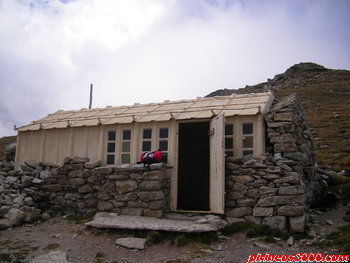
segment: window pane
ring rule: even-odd
[[[108,143],[107,148],[107,152],[111,152],[114,153],[115,151],[115,143]]]
[[[122,154],[121,157],[122,164],[129,164],[130,162],[130,154]]]
[[[249,155],[254,153],[253,152],[252,150],[244,150],[243,152],[243,156]]]
[[[144,129],[143,132],[143,138],[146,139],[151,139],[152,135],[152,129]]]
[[[107,157],[107,163],[108,165],[116,163],[115,162],[115,155],[113,154],[108,154]]]
[[[225,127],[225,135],[233,135],[233,124],[226,124]]]
[[[253,136],[247,136],[243,138],[243,143],[242,147],[245,148],[253,148]]]
[[[162,138],[168,138],[168,128],[160,128],[159,133],[159,137]]]
[[[123,130],[123,140],[130,140],[131,138],[131,130]]]
[[[232,149],[233,147],[233,138],[225,138],[225,149]]]
[[[122,152],[130,152],[130,142],[122,142]]]
[[[253,134],[253,124],[251,123],[243,123],[243,134]]]
[[[233,156],[233,152],[229,151],[226,152],[226,157],[232,157]]]
[[[151,141],[143,141],[142,144],[142,149],[143,153],[145,151],[151,151]]]
[[[162,151],[167,151],[168,149],[168,141],[166,140],[162,140],[164,141],[159,141],[159,149]]]
[[[108,131],[108,140],[110,141],[114,141],[116,138],[116,132],[114,131]]]

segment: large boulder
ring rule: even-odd
[[[5,214],[4,218],[8,220],[12,225],[19,225],[25,218],[26,213],[16,208],[12,208]]]

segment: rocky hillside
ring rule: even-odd
[[[350,71],[328,69],[322,66],[312,63],[301,63],[293,66],[288,69],[284,73],[276,75],[273,79],[270,79],[266,82],[251,86],[235,90],[223,89],[225,90],[217,90],[207,96],[217,96],[228,95],[234,93],[238,94],[260,92],[273,90],[277,99],[295,92],[299,95],[307,112],[309,123],[315,140],[316,148],[316,159],[319,165],[325,167],[327,166],[337,171],[345,170],[350,171]]]
[[[17,137],[15,136],[7,136],[0,138],[0,160],[6,159],[5,158],[5,153],[4,155],[5,150],[8,145],[17,141]]]

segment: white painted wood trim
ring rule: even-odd
[[[225,158],[224,160],[225,152],[224,140],[225,136],[225,117],[223,113],[213,119],[210,124],[210,129],[211,133],[210,140],[210,212],[221,214],[225,213],[224,212],[225,174]]]

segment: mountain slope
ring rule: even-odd
[[[214,96],[227,95],[233,93],[252,93],[273,90],[277,99],[294,92],[298,94],[307,112],[309,124],[315,137],[316,153],[316,159],[320,166],[328,166],[338,171],[345,169],[350,171],[350,71],[344,70],[336,70],[328,69],[313,63],[300,63],[289,68],[285,73],[279,74],[266,82],[236,90],[217,90],[207,96]]]
[[[0,160],[6,159],[5,158],[5,153],[4,153],[6,148],[8,145],[17,141],[17,137],[15,136],[6,136],[8,137],[4,137],[0,138]]]

